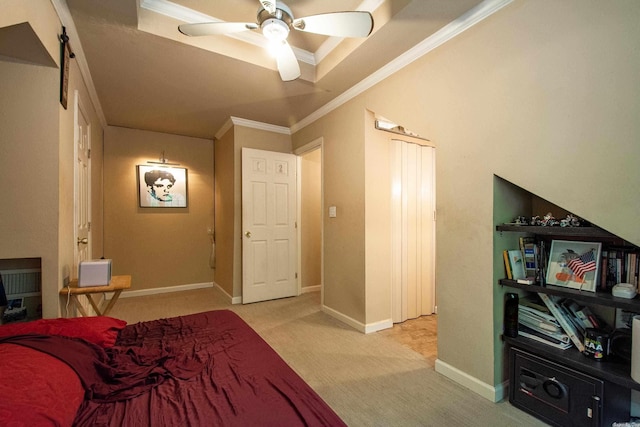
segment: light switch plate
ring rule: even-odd
[[[337,217],[337,210],[336,206],[330,206],[329,209],[329,216],[330,218],[334,218]]]

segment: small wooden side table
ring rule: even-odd
[[[62,288],[59,292],[60,295],[69,297],[73,302],[82,316],[87,317],[88,315],[78,299],[78,295],[85,295],[96,313],[100,316],[106,316],[114,306],[123,290],[131,288],[131,275],[120,275],[118,276],[112,276],[110,283],[108,285],[102,286],[78,287],[77,283],[77,279],[72,280],[67,287]],[[104,301],[103,308],[99,307],[92,295],[106,292],[114,292],[110,301]]]

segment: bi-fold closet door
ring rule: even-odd
[[[397,140],[392,140],[392,263],[392,320],[396,323],[435,312],[435,148]]]

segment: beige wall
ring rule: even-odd
[[[300,226],[301,242],[301,274],[300,279],[302,288],[317,286],[322,284],[321,271],[321,222],[322,218],[321,195],[321,149],[317,149],[301,155],[301,188],[300,192],[301,198]]]
[[[0,73],[3,77],[0,83],[1,100],[0,105],[0,168],[3,172],[2,191],[4,201],[0,209],[0,235],[4,236],[0,244],[0,258],[42,258],[42,300],[44,317],[56,317],[62,314],[58,291],[74,273],[74,217],[73,208],[74,174],[73,132],[74,120],[74,95],[76,90],[92,125],[92,142],[99,153],[102,147],[101,125],[89,99],[87,91],[75,61],[71,61],[69,80],[69,102],[66,111],[59,103],[60,80],[58,35],[61,30],[61,25],[50,1],[40,0],[29,2],[5,1],[0,4],[0,27],[26,23],[26,31],[12,34],[19,37],[13,41],[15,45],[28,47],[21,54],[20,61],[13,62],[9,57],[0,62]],[[94,206],[98,207],[102,197],[100,180],[93,180]],[[98,238],[93,242],[101,245],[102,220],[99,215],[93,229]],[[101,154],[98,155],[93,171],[95,176],[101,176]]]
[[[21,39],[11,41],[13,43],[2,46],[9,51],[1,53],[5,56],[18,58],[26,62],[50,66],[54,66],[59,63],[60,55],[60,48],[58,36],[61,32],[61,24],[50,0],[31,0],[27,2],[20,0],[1,0],[0,5],[0,32],[16,30],[10,26],[26,23],[25,33],[9,33],[12,37],[17,36]]]
[[[366,315],[365,322],[370,328],[372,324],[386,322],[387,326],[391,325],[392,314],[391,293],[391,250],[392,246],[391,219],[391,190],[390,133],[380,131],[375,129],[375,114],[368,110],[363,112],[364,118],[363,122],[365,131],[365,229],[365,251]]]
[[[235,213],[234,200],[234,140],[235,130],[233,127],[219,139],[215,141],[215,228],[216,256],[215,283],[223,289],[229,296],[233,296],[234,289],[233,284],[235,231],[233,226]]]
[[[0,205],[0,258],[42,258],[43,316],[55,318],[58,314],[58,290],[62,279],[59,273],[58,236],[59,214],[59,131],[58,92],[59,76],[58,69],[0,61],[0,91],[2,98],[0,105],[0,168],[3,178],[0,182],[3,201]]]
[[[323,230],[324,236],[323,249],[324,253],[323,292],[324,305],[328,308],[360,323],[364,324],[366,320],[365,295],[365,189],[364,118],[365,110],[360,103],[350,102],[294,134],[293,139],[294,150],[321,137],[323,138]],[[328,218],[328,208],[336,205],[337,218]]]
[[[438,355],[440,362],[492,387],[502,381],[502,358],[493,347],[502,325],[494,321],[494,312],[501,310],[501,299],[494,301],[495,282],[503,271],[495,269],[493,245],[495,222],[511,220],[512,209],[494,213],[494,175],[498,175],[636,244],[640,243],[640,230],[635,224],[640,198],[631,196],[640,183],[640,144],[639,99],[635,90],[640,82],[640,52],[634,47],[640,36],[640,5],[633,0],[609,2],[519,0],[510,5],[293,136],[294,148],[323,135],[325,139],[325,205],[337,204],[344,221],[359,216],[365,173],[359,165],[364,142],[362,113],[367,109],[400,123],[435,142],[437,153],[437,282],[439,317]],[[325,279],[326,303],[357,319],[364,319],[365,299],[360,256],[347,256],[364,251],[363,228],[338,229],[335,224],[325,218]],[[589,195],[568,189],[576,181],[589,191]]]
[[[109,126],[105,129],[104,178],[105,257],[113,260],[113,274],[130,274],[132,278],[132,290],[138,290],[183,285],[213,283],[213,271],[209,265],[211,247],[208,230],[213,228],[213,142],[209,140]],[[136,165],[158,160],[163,150],[168,160],[188,169],[188,208],[140,208],[138,204],[136,172]]]

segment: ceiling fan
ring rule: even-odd
[[[267,39],[278,46],[277,61],[277,67],[283,81],[296,80],[300,75],[300,68],[296,57],[291,47],[286,40],[291,28],[295,30],[331,36],[344,37],[367,37],[373,29],[373,16],[367,11],[351,11],[337,12],[314,15],[296,19],[288,6],[280,1],[259,0],[260,6],[258,10],[256,23],[216,22],[195,23],[178,25],[179,31],[188,36],[222,35],[260,28]]]

